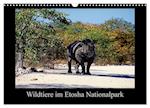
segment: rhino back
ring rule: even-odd
[[[67,51],[68,55],[72,58],[75,58],[75,54],[76,50],[77,49],[82,46],[83,43],[80,41],[75,41],[75,42],[71,44],[67,47]]]

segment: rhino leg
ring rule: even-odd
[[[90,67],[93,62],[93,60],[89,60],[91,61],[88,61],[87,66],[87,74],[90,75],[91,75],[90,70],[89,72],[90,68]]]
[[[84,63],[85,62],[81,63],[82,70],[82,74],[85,74],[85,67]]]
[[[72,60],[69,56],[68,59],[68,73],[72,73],[71,68],[71,62]]]
[[[80,73],[79,70],[79,63],[76,62],[76,66],[75,67],[77,75],[78,74]]]

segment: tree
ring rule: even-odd
[[[130,63],[134,64],[134,60],[135,50],[134,52],[135,46],[135,30],[134,25],[122,19],[112,19],[105,22],[105,23],[101,25],[101,29],[106,32],[105,33],[105,34],[109,39],[109,41],[111,46],[109,47],[112,60],[110,61],[116,61],[113,63],[122,64],[132,64]]]
[[[55,37],[56,31],[55,29],[61,25],[68,25],[72,22],[71,21],[67,19],[65,14],[58,12],[53,9],[46,9],[42,8],[44,9],[16,9],[15,13],[16,13],[15,17],[16,33],[16,68],[22,68],[23,66],[24,59],[25,57],[31,60],[36,61],[36,59],[39,59],[39,57],[41,52],[43,53],[47,52],[49,46],[52,47],[53,47],[52,43],[61,43],[59,42],[58,42],[58,38],[56,35]],[[51,38],[52,37],[54,38]]]

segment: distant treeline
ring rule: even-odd
[[[46,64],[49,62],[65,60],[67,60],[66,55],[66,47],[71,43],[76,40],[82,40],[86,38],[92,39],[95,43],[96,49],[96,56],[95,63],[99,65],[113,64],[115,65],[126,64],[130,64],[130,65],[135,63],[135,29],[134,25],[128,22],[123,19],[112,19],[108,20],[103,24],[85,24],[81,22],[71,23],[71,19],[67,19],[66,14],[64,13],[57,12],[56,10],[52,9],[16,9],[16,17],[15,21],[16,25],[16,55],[21,53],[21,57],[23,64],[29,65],[38,64]],[[18,56],[17,58],[16,56],[16,62],[17,60]]]

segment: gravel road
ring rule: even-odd
[[[93,66],[92,65],[90,70],[92,75],[79,75],[75,74],[75,73],[74,67],[72,67],[73,71],[73,74],[67,74],[67,66],[62,64],[60,64],[55,66],[55,69],[48,69],[43,71],[45,72],[34,72],[18,76],[17,78],[16,76],[16,88],[42,88],[40,89],[47,88],[135,88],[135,77],[134,79],[135,71],[134,66]]]

